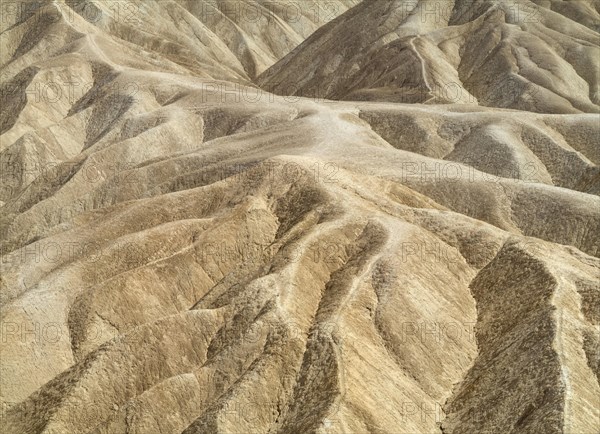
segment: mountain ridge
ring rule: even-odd
[[[230,6],[212,0],[205,5],[224,8],[205,21],[191,2],[47,2],[24,14],[9,11],[1,33],[2,110],[0,145],[2,187],[0,195],[1,430],[14,433],[380,432],[594,432],[600,428],[599,339],[600,212],[599,119],[589,98],[591,80],[563,83],[567,91],[584,81],[590,85],[574,99],[594,113],[583,113],[547,87],[537,86],[538,106],[526,101],[519,83],[506,100],[496,97],[477,71],[487,52],[452,58],[451,21],[468,33],[502,22],[518,33],[496,52],[529,44],[528,30],[504,22],[506,11],[489,11],[490,1],[474,2],[467,16],[455,7],[442,22],[394,16],[384,6],[395,2],[332,2],[338,8],[305,27],[312,16],[285,21],[285,4],[247,1],[272,18],[278,29],[254,20],[236,21]],[[458,104],[429,94],[452,70],[458,75],[474,69],[470,97]],[[566,31],[594,35],[599,21],[592,2],[571,4],[540,2],[564,13],[554,24],[582,15],[587,26],[572,24]],[[376,74],[406,60],[407,81],[394,80],[389,94],[370,87]],[[296,47],[268,45],[277,32],[307,38]],[[363,42],[373,21],[390,27],[370,35],[380,45]],[[423,28],[423,37],[393,38],[394,28],[409,33]],[[366,63],[351,75],[341,73],[355,58]],[[336,79],[358,81],[341,93]],[[533,24],[530,32],[549,33],[548,26]],[[395,90],[412,101],[389,101]],[[306,67],[323,75],[306,80]],[[260,50],[239,46],[250,38]],[[331,51],[316,43],[330,38]],[[435,35],[448,46],[436,50]],[[462,69],[447,65],[464,58]],[[598,73],[589,55],[589,74]],[[543,16],[558,14],[536,6]],[[358,50],[348,40],[363,41]]]

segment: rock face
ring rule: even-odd
[[[299,47],[259,77],[261,84],[276,93],[289,93],[333,99],[374,101],[475,104],[545,113],[598,113],[600,109],[600,38],[598,26],[600,16],[597,2],[576,1],[533,2],[529,1],[475,0],[421,1],[384,0],[363,2],[343,17],[323,27]]]
[[[244,2],[163,0],[122,2],[76,1],[2,4],[1,69],[2,82],[0,223],[1,247],[0,431],[10,433],[595,433],[600,431],[600,226],[599,9],[596,1],[478,1],[430,2],[368,1]],[[453,82],[459,99],[439,93]]]

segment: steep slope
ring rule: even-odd
[[[263,432],[267,433],[594,432],[600,428],[599,358],[600,242],[599,117],[595,114],[542,114],[458,104],[408,104],[328,101],[272,95],[252,85],[249,65],[267,64],[278,52],[269,44],[270,30],[239,22],[237,30],[263,50],[249,58],[235,49],[224,17],[199,20],[192,2],[136,2],[144,26],[118,23],[113,2],[69,3],[50,4],[32,14],[15,15],[2,35],[2,111],[0,226],[0,355],[0,431],[12,433],[150,433]],[[365,9],[360,4],[332,23],[337,27]],[[91,6],[104,10],[103,20],[91,20]],[[294,20],[279,25],[302,35]],[[223,16],[233,18],[222,2]]]
[[[253,79],[296,47],[321,26],[360,2],[360,0],[336,0],[324,2],[316,0],[304,0],[300,2],[261,0],[232,1],[228,0],[209,0],[200,2],[193,0],[179,0],[178,3],[193,14],[223,41],[242,64],[249,77]]]
[[[260,76],[259,81],[264,88],[278,94],[292,94],[330,99],[388,101],[395,102],[460,103],[517,109],[546,113],[599,112],[600,36],[595,30],[600,22],[597,10],[584,3],[579,7],[559,6],[570,2],[552,1],[552,11],[527,0],[508,2],[497,0],[457,0],[447,2],[385,0],[361,3],[343,16],[320,29],[299,47]],[[588,28],[560,14],[562,10],[568,15],[583,15]]]
[[[103,53],[109,57],[124,55],[116,63],[144,69],[157,69],[151,60],[160,55],[160,70],[165,68],[199,76],[226,79],[248,83],[260,73],[288,53],[319,27],[356,4],[360,0],[331,0],[325,5],[314,0],[295,3],[274,0],[204,0],[200,2],[190,0],[114,1],[100,2],[89,0],[58,2],[47,0],[40,2],[7,3],[3,6],[2,35],[2,62],[6,77],[12,76],[10,71],[21,68],[24,61],[41,55],[44,48],[62,48],[62,44],[46,38],[52,35],[69,35],[70,40],[81,40],[85,35],[113,47]],[[151,63],[140,68],[140,62]],[[167,60],[174,63],[170,69]]]

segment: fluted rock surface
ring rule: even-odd
[[[235,3],[258,6],[260,18],[237,20],[230,1],[51,2],[4,10],[1,44],[2,82],[0,227],[1,245],[0,431],[10,433],[568,433],[592,433],[600,431],[599,345],[600,309],[600,120],[597,114],[598,12],[596,2],[516,2],[538,12],[541,21],[526,25],[513,21],[506,2],[476,1],[455,1],[442,22],[394,15],[392,1],[333,1],[327,15],[310,15],[319,2],[306,2],[297,20],[287,15],[284,2],[248,1]],[[473,101],[448,101],[431,92],[425,100],[398,101],[391,96],[445,82],[450,76]],[[496,80],[517,79],[516,94],[493,99]],[[278,95],[296,84],[304,96],[324,96],[337,100]],[[530,100],[520,83],[537,94]]]

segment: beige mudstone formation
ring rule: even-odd
[[[238,1],[212,0],[88,1],[2,2],[1,68],[0,311],[0,431],[8,433],[543,433],[588,434],[600,432],[600,126],[599,109],[600,9],[596,1],[460,0],[441,2],[376,0]]]

